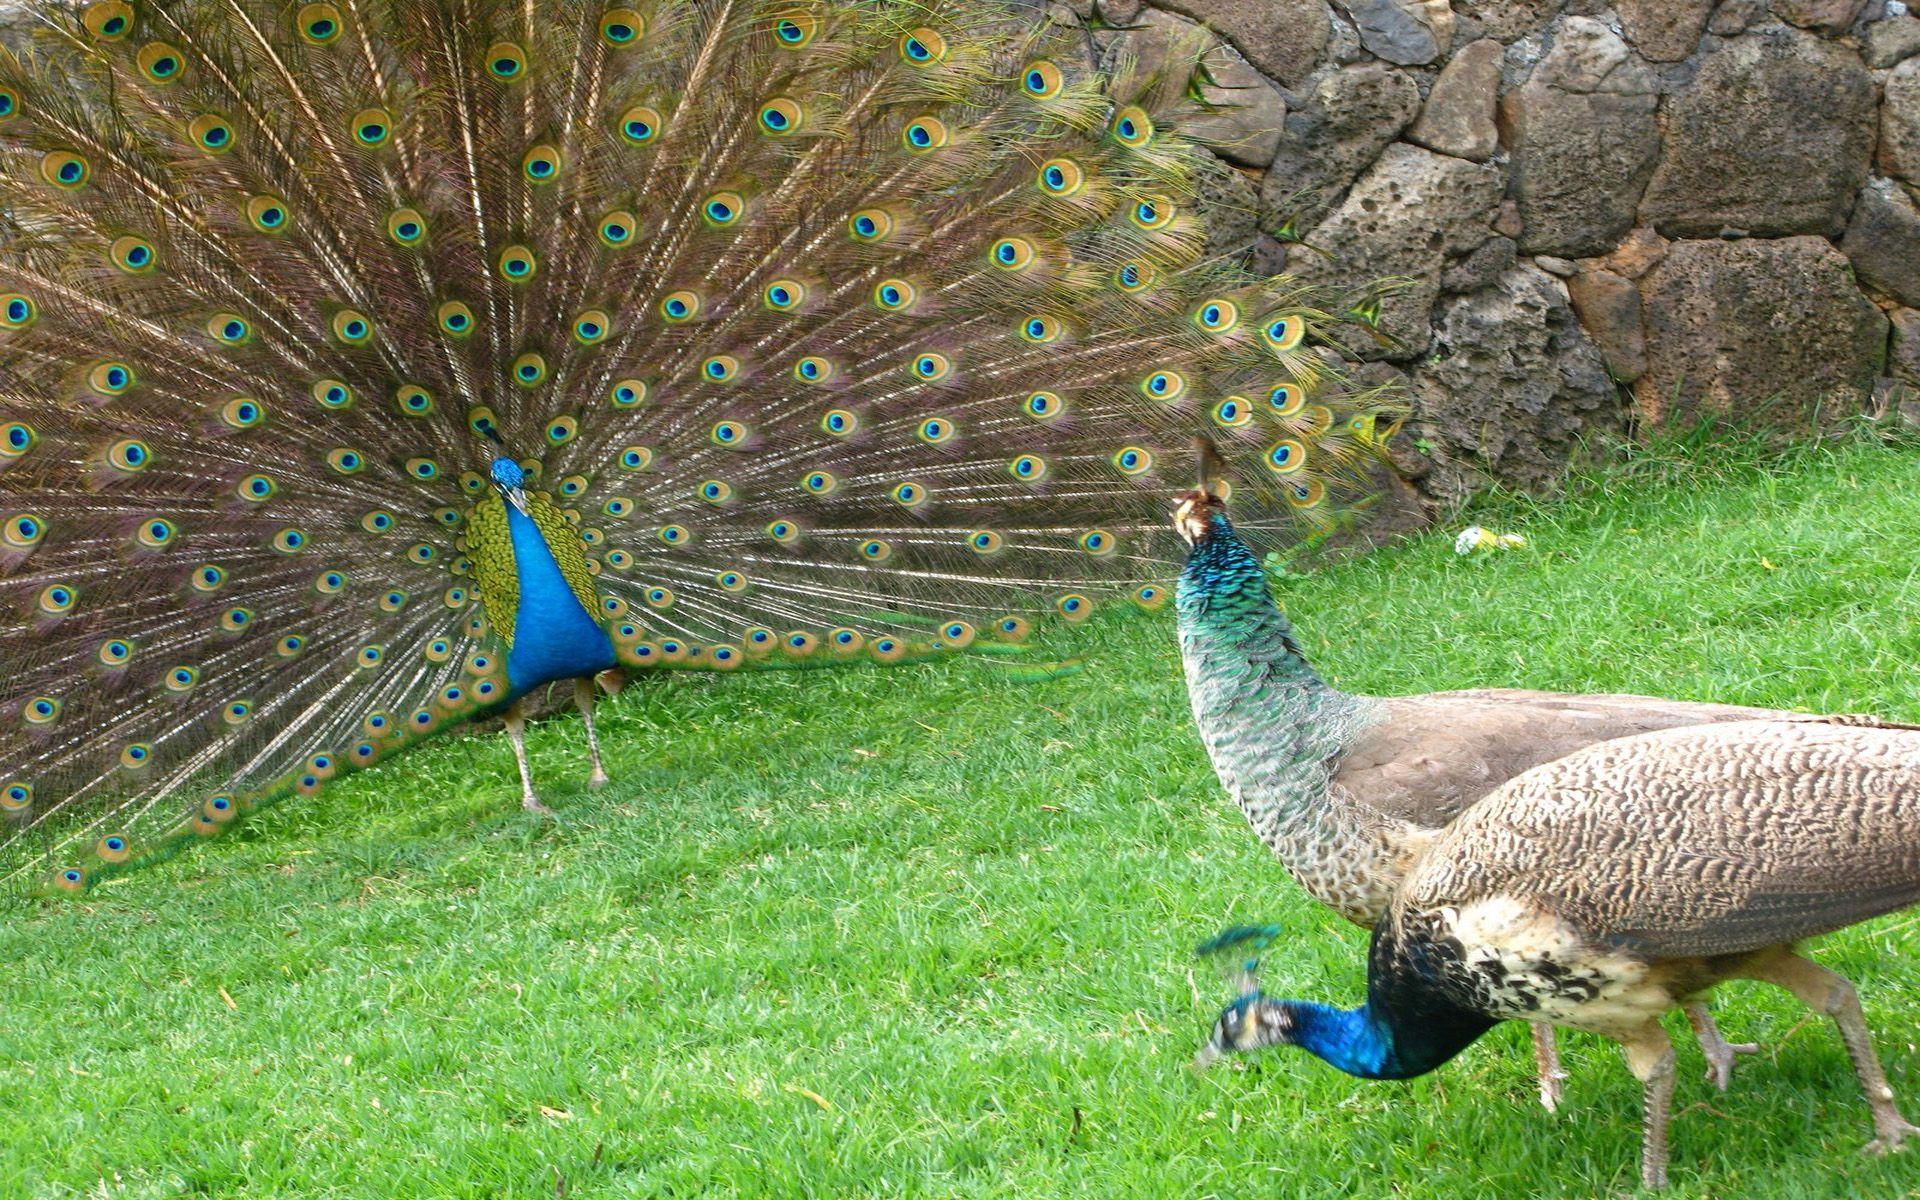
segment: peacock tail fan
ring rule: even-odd
[[[0,63],[0,539],[0,808],[8,838],[0,879],[82,887],[503,703],[519,592],[501,556],[503,509],[487,474],[498,443],[524,471],[530,514],[626,668],[733,670],[803,662],[918,662],[1120,603],[1160,604],[1180,553],[1166,505],[1186,485],[1194,430],[1207,428],[1264,501],[1236,504],[1236,517],[1282,541],[1334,510],[1375,456],[1390,398],[1346,387],[1330,339],[1350,298],[1208,258],[1192,189],[1201,151],[1179,132],[1198,111],[1179,72],[1093,74],[1080,32],[1030,24],[983,2],[343,0],[100,1],[77,12],[47,2],[31,50]]]

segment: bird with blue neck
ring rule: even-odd
[[[1336,349],[1342,330],[1378,320],[1370,282],[1335,289],[1257,274],[1213,244],[1199,202],[1223,168],[1192,135],[1213,125],[1200,45],[1102,70],[1087,55],[1086,31],[984,0],[88,0],[27,0],[39,36],[0,68],[0,888],[87,890],[483,716],[504,715],[528,810],[544,808],[526,753],[524,719],[569,682],[586,719],[589,787],[606,779],[592,715],[596,684],[639,673],[898,666],[965,654],[990,671],[1102,612],[1163,605],[1179,552],[1159,499],[1196,421],[1214,427],[1236,461],[1271,478],[1273,536],[1295,537],[1338,508],[1358,467],[1379,456],[1390,398],[1349,382]]]

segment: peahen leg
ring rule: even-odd
[[[595,681],[589,677],[581,677],[574,680],[574,692],[576,704],[583,717],[589,747],[592,771],[587,782],[588,789],[597,790],[609,782],[609,777],[603,767],[593,716],[596,693]]]
[[[548,814],[552,811],[541,803],[534,790],[524,742],[525,717],[521,703],[517,701],[507,709],[504,718],[505,729],[515,755],[523,787],[522,806],[529,812]]]
[[[1693,1001],[1682,1006],[1708,1064],[1707,1078],[1721,1091],[1726,1091],[1730,1084],[1733,1066],[1737,1055],[1757,1053],[1759,1046],[1755,1043],[1729,1043],[1725,1039],[1704,1003],[1700,1001]]]
[[[1672,1098],[1675,1088],[1675,1052],[1670,1039],[1659,1022],[1653,1021],[1622,1042],[1628,1067],[1643,1084],[1643,1143],[1641,1161],[1642,1185],[1649,1189],[1661,1189],[1667,1186],[1668,1130]]]
[[[1537,1065],[1540,1101],[1549,1113],[1556,1112],[1563,1095],[1562,1081],[1568,1076],[1560,1064],[1554,1027],[1544,1021],[1530,1024]]]
[[[1882,1154],[1899,1149],[1906,1138],[1920,1131],[1902,1116],[1874,1049],[1854,985],[1847,978],[1799,956],[1781,953],[1746,973],[1748,977],[1774,984],[1788,990],[1809,1007],[1834,1019],[1872,1111],[1876,1137],[1863,1148],[1869,1153]]]

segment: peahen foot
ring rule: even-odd
[[[1549,1113],[1556,1113],[1563,1096],[1563,1082],[1568,1076],[1560,1064],[1555,1034],[1552,1025],[1541,1022],[1531,1025],[1538,1077],[1540,1102]]]
[[[1695,1002],[1684,1006],[1686,1015],[1707,1062],[1706,1078],[1720,1091],[1725,1092],[1730,1085],[1734,1063],[1738,1055],[1758,1053],[1758,1043],[1731,1043],[1726,1040],[1703,1003]]]
[[[1920,1128],[1908,1122],[1892,1109],[1890,1101],[1883,1120],[1883,1111],[1875,1111],[1876,1137],[1863,1146],[1863,1152],[1873,1156],[1881,1156],[1902,1150],[1907,1137],[1920,1133]]]
[[[586,786],[589,791],[597,791],[605,787],[610,782],[610,778],[603,770],[595,770],[586,781]]]

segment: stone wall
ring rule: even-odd
[[[1206,38],[1214,98],[1236,106],[1209,121],[1222,160],[1233,168],[1217,189],[1225,241],[1250,243],[1257,264],[1318,277],[1401,276],[1411,284],[1386,302],[1383,327],[1400,346],[1368,350],[1378,372],[1403,378],[1417,401],[1405,466],[1430,501],[1448,502],[1492,481],[1528,488],[1550,487],[1582,436],[1724,413],[1805,428],[1808,417],[1855,414],[1888,402],[1900,382],[1920,393],[1920,17],[1888,0],[1063,0],[1052,8],[1088,26],[1095,54],[1153,56],[1171,39]],[[1275,238],[1291,227],[1306,247]]]

